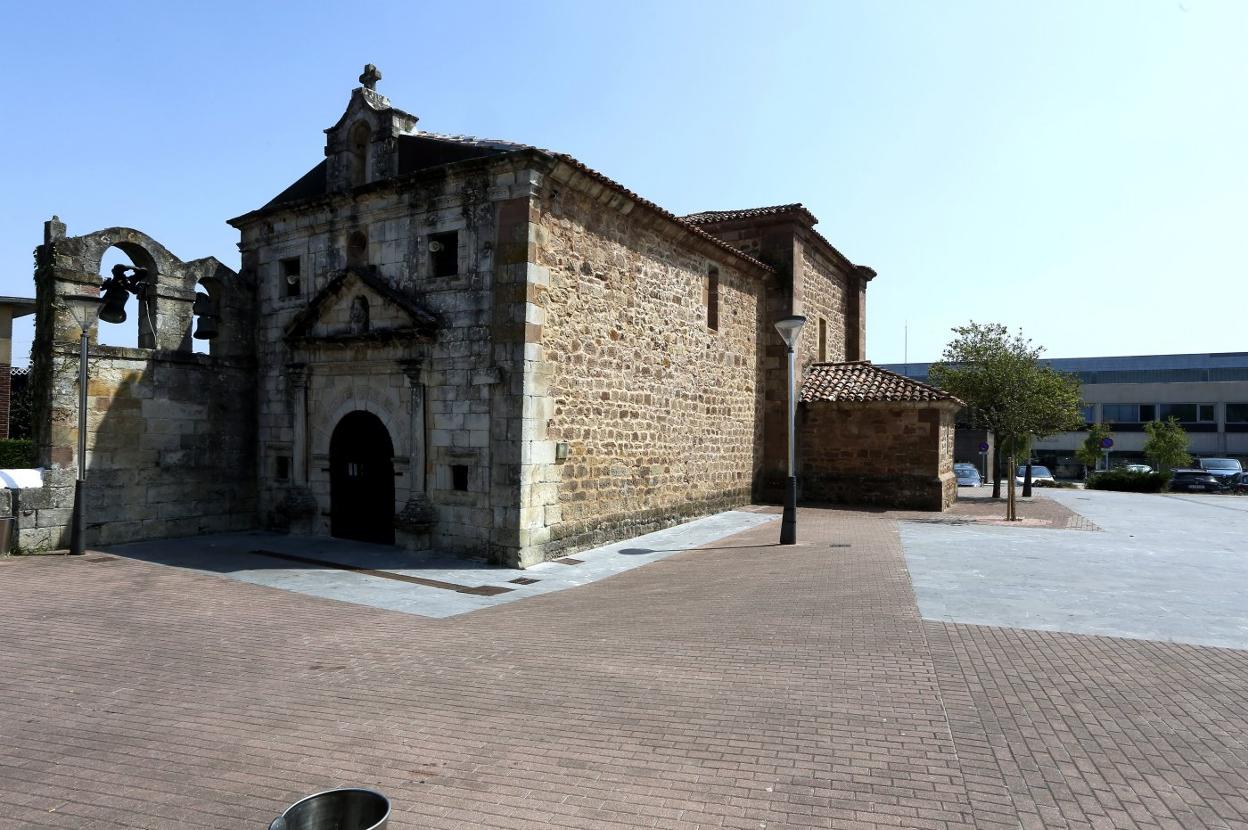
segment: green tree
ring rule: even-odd
[[[1083,442],[1081,446],[1077,448],[1075,453],[1076,457],[1085,467],[1085,479],[1087,468],[1095,470],[1103,454],[1101,442],[1112,435],[1109,425],[1103,423],[1089,424],[1087,437]]]
[[[1144,424],[1148,437],[1143,448],[1144,454],[1162,471],[1191,464],[1191,457],[1188,451],[1189,442],[1188,435],[1176,418],[1172,416],[1166,421],[1155,421]]]
[[[971,420],[990,430],[1008,459],[1007,520],[1016,520],[1015,471],[1019,454],[1026,451],[1032,440],[1065,431],[1080,429],[1083,423],[1078,380],[1041,364],[1042,348],[1035,346],[1019,332],[1013,335],[1002,324],[979,324],[972,321],[968,325],[954,328],[955,337],[945,348],[941,361],[930,367],[929,376],[934,383],[963,401],[971,411]]]

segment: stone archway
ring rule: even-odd
[[[332,434],[330,445],[331,505],[331,536],[382,544],[394,544],[394,481],[393,444],[387,428],[377,416],[367,411],[357,410],[347,414],[339,421]]]

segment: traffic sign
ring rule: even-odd
[[[981,442],[979,445],[979,451],[982,453],[986,453],[989,449],[989,444],[986,442]]]
[[[1101,440],[1100,445],[1103,449],[1108,449],[1114,447],[1114,442],[1112,438],[1106,437]]]

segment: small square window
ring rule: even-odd
[[[275,478],[280,481],[284,481],[289,480],[290,476],[291,459],[287,456],[277,456],[275,459]]]
[[[431,266],[431,274],[435,277],[444,277],[455,276],[459,271],[458,232],[451,232],[430,234],[428,244]]]
[[[1214,412],[1214,406],[1211,404],[1199,404],[1198,420],[1201,422],[1212,422],[1216,420]]]
[[[301,261],[299,257],[293,257],[280,260],[280,271],[284,288],[283,295],[287,297],[296,297],[301,295]]]
[[[464,465],[451,465],[452,483],[453,490],[460,491],[468,491],[468,466]]]

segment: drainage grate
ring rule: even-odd
[[[514,579],[508,581],[511,583],[521,585],[528,585],[540,582],[540,580],[531,578],[522,577]]]
[[[831,548],[849,548],[852,546],[847,543],[833,543],[828,546]]]
[[[492,596],[512,591],[515,589],[499,586],[484,585],[480,586],[467,586],[436,580],[384,571],[333,561],[263,550],[253,550],[253,554],[291,561],[322,566],[386,579],[453,591],[460,593],[483,596]]]
[[[571,557],[564,557],[553,561],[560,564],[569,565],[579,565],[584,563],[583,560],[579,560]]]
[[[116,557],[93,555],[83,556],[82,562],[94,564],[99,564],[116,563],[122,561]]]

